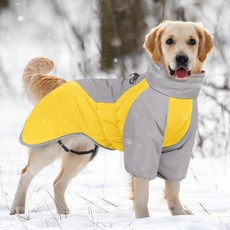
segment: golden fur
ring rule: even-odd
[[[196,74],[200,73],[202,69],[202,65],[208,54],[212,50],[214,46],[212,37],[208,31],[203,27],[201,23],[183,22],[179,22],[165,21],[153,29],[147,34],[145,38],[144,47],[149,54],[151,58],[154,63],[161,63],[168,71],[168,65],[170,65],[173,69],[175,56],[180,53],[188,54],[190,67],[191,72]],[[168,38],[173,38],[175,42],[172,46],[168,46],[165,42]],[[197,43],[193,46],[189,45],[188,42],[191,38],[195,39]]]
[[[39,58],[35,58],[31,59],[29,63],[26,66],[24,70],[23,77],[23,82],[25,90],[27,97],[32,103],[36,103],[53,90],[58,87],[67,82],[66,81],[66,80],[56,77],[57,76],[46,75],[53,70],[54,66],[54,64],[52,60],[46,58],[40,57]]]
[[[202,69],[202,65],[208,55],[214,46],[212,37],[206,29],[199,23],[165,21],[150,31],[145,38],[144,47],[149,54],[154,63],[159,63],[167,69],[171,77],[175,77],[172,70],[175,68],[175,59],[176,55],[181,54],[187,55],[188,59],[187,71],[194,73],[200,73]],[[57,159],[62,158],[62,163],[61,170],[53,184],[54,190],[54,198],[57,209],[60,214],[68,214],[69,210],[65,202],[64,194],[70,180],[80,172],[89,161],[91,155],[78,155],[64,152],[55,142],[41,147],[31,147],[29,153],[30,153],[27,165],[22,171],[19,183],[11,209],[10,214],[25,213],[25,207],[26,193],[32,179],[39,171],[53,162]],[[23,81],[27,97],[31,102],[36,103],[42,98],[54,89],[65,83],[65,79],[47,75],[53,68],[53,62],[46,58],[39,57],[31,60],[26,66],[23,75]],[[131,189],[131,198],[134,202],[135,216],[138,218],[149,216],[148,207],[149,185],[149,181],[133,177],[130,183]],[[179,197],[180,181],[171,182],[166,180],[165,185],[164,196],[168,204],[169,209],[173,215],[185,215],[192,214],[189,210],[185,210],[180,203]],[[75,136],[62,139],[63,143],[72,149],[84,151],[92,149],[94,145],[93,141],[87,137],[82,135]],[[169,38],[173,40],[173,43],[169,45],[166,42]]]

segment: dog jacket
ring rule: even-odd
[[[64,137],[81,133],[89,137],[99,145],[108,149],[124,151],[124,158],[125,168],[132,176],[151,180],[158,176],[171,181],[178,181],[183,179],[186,175],[194,143],[197,123],[197,98],[205,73],[193,75],[187,79],[174,79],[169,77],[167,71],[160,65],[152,64],[148,71],[142,75],[134,74],[128,79],[104,79],[78,80],[67,83],[55,89],[41,100],[35,107],[27,119],[20,137],[20,142],[28,146],[39,146],[52,142],[56,142]]]

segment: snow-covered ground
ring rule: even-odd
[[[97,229],[133,229],[137,230],[142,229],[146,230],[150,229],[191,230],[226,230],[230,229],[230,159],[223,157],[219,159],[213,158],[206,159],[200,158],[192,159],[187,178],[182,182],[181,191],[181,199],[184,205],[195,214],[192,216],[171,216],[162,198],[161,193],[163,186],[163,182],[160,178],[152,181],[150,189],[150,199],[149,206],[151,218],[135,219],[132,209],[132,203],[128,198],[129,194],[128,183],[128,176],[123,167],[122,153],[109,151],[101,149],[95,160],[89,164],[85,170],[73,180],[67,190],[66,197],[71,213],[69,216],[57,215],[52,196],[53,192],[52,187],[52,182],[57,174],[59,163],[57,162],[45,169],[35,178],[30,187],[27,198],[27,207],[25,215],[21,215],[9,216],[9,209],[12,202],[18,181],[21,169],[25,166],[27,158],[26,148],[19,144],[18,139],[25,118],[31,108],[23,98],[18,98],[7,97],[1,98],[0,123],[0,217],[0,229],[27,229],[31,230],[36,229]]]
[[[62,1],[58,1],[63,12],[68,12],[69,21],[63,17],[59,17],[51,6],[53,1],[30,1],[19,0],[10,2],[13,10],[1,12],[0,17],[0,74],[5,74],[5,81],[1,75],[0,83],[0,229],[14,230],[23,229],[57,229],[96,230],[100,229],[157,230],[230,230],[230,158],[229,154],[230,120],[229,114],[224,111],[222,104],[229,108],[229,91],[214,91],[206,86],[205,90],[212,96],[217,99],[217,103],[202,92],[200,96],[200,115],[199,134],[205,138],[202,151],[196,147],[195,158],[191,160],[187,178],[182,182],[181,191],[181,199],[184,205],[193,212],[194,216],[171,216],[161,195],[164,182],[160,178],[152,181],[150,189],[150,197],[149,206],[151,217],[135,220],[131,202],[128,198],[129,194],[128,183],[129,178],[123,167],[123,153],[109,151],[101,149],[98,155],[79,176],[73,179],[67,190],[66,199],[71,211],[71,215],[65,216],[56,214],[53,198],[52,182],[58,173],[59,162],[55,163],[41,172],[33,181],[28,192],[26,214],[10,216],[9,211],[17,185],[21,169],[25,166],[27,159],[27,149],[19,143],[18,139],[25,119],[32,108],[22,96],[21,77],[23,68],[29,59],[36,56],[47,56],[55,60],[56,68],[54,74],[69,79],[82,78],[84,71],[80,71],[85,59],[87,65],[94,77],[105,77],[98,69],[99,64],[98,33],[99,24],[98,19],[95,15],[96,1],[74,1],[70,4],[63,4]],[[218,31],[223,40],[229,41],[229,32],[226,28],[229,22],[228,1],[208,1],[200,11],[190,11],[191,6],[187,9],[188,13],[199,13],[199,18],[213,33],[215,22],[219,20]],[[223,75],[229,73],[229,68],[225,69],[217,49],[207,69],[208,82],[222,86],[224,81]],[[84,39],[87,44],[85,53],[81,52],[76,41],[71,33],[70,23],[78,25],[79,32],[84,35]],[[213,2],[224,5],[216,12],[217,6],[213,7]],[[229,46],[225,46],[224,51],[229,54]],[[150,27],[155,26],[152,16]],[[188,1],[179,1],[187,6]],[[211,158],[212,154],[222,158]],[[145,60],[139,67],[145,66]],[[207,158],[200,158],[201,153]],[[83,28],[90,28],[89,32]],[[10,84],[10,89],[5,86]],[[208,16],[212,14],[212,19]]]

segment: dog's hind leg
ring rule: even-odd
[[[168,204],[169,209],[172,215],[192,215],[192,212],[183,208],[179,199],[180,182],[179,181],[175,182],[171,182],[166,180],[165,183],[164,197],[166,200]]]
[[[69,210],[67,205],[65,201],[65,192],[68,185],[71,179],[77,175],[86,165],[89,161],[91,156],[91,154],[83,155],[78,155],[71,153],[65,153],[65,156],[63,157],[61,170],[60,170],[59,174],[55,180],[53,184],[54,190],[54,198],[58,213],[61,214],[68,214]]]
[[[22,170],[18,186],[10,212],[11,215],[18,214],[22,214],[25,212],[25,208],[26,194],[29,186],[32,180],[37,173],[60,157],[53,148],[49,148],[49,146],[43,146],[45,147],[41,147],[31,148],[29,157],[28,162],[25,168]]]

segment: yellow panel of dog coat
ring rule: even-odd
[[[91,138],[99,144],[107,148],[116,149],[123,151],[122,133],[123,131],[125,121],[130,108],[138,96],[149,86],[145,79],[124,93],[115,103],[109,103],[95,102],[81,87],[77,82],[69,82],[51,92],[38,103],[28,118],[25,124],[22,132],[21,139],[26,145],[37,145],[52,141],[71,134],[83,133]]]
[[[128,90],[114,103],[108,103],[96,102],[97,110],[97,114],[99,118],[99,121],[101,125],[103,134],[107,140],[107,144],[105,144],[105,140],[103,146],[106,146],[107,148],[116,149],[123,151],[123,140],[122,140],[124,125],[129,111],[133,103],[140,94],[149,86],[146,80],[144,80],[139,83]],[[92,138],[96,141],[96,138]],[[101,144],[102,143],[98,142],[97,143]]]
[[[170,97],[169,100],[168,115],[166,128],[164,138],[163,147],[166,147],[171,146],[179,142],[186,134],[190,126],[192,114],[192,111],[193,103],[192,99],[179,99]]]
[[[120,119],[118,119],[119,125],[119,129],[123,132],[124,127],[128,113],[135,100],[136,100],[138,96],[142,94],[142,92],[148,88],[149,86],[149,85],[146,79],[144,79],[136,85],[131,88],[122,95],[116,102],[116,109],[117,117],[118,117],[122,118],[122,122],[120,122],[119,123]],[[121,108],[123,109],[120,109]]]
[[[84,129],[86,133],[91,133],[92,131],[96,132],[93,134],[97,135],[97,131],[101,129],[99,121],[97,116],[94,116],[97,110],[97,108],[93,100],[88,97],[78,84],[74,82],[70,82],[58,88],[45,97],[37,104],[25,123],[24,128],[22,134],[22,141],[29,145],[39,144],[47,142],[58,138],[58,135],[63,136],[68,135],[72,133],[79,132]],[[75,103],[80,100],[83,103]],[[92,125],[95,129],[90,129]]]

